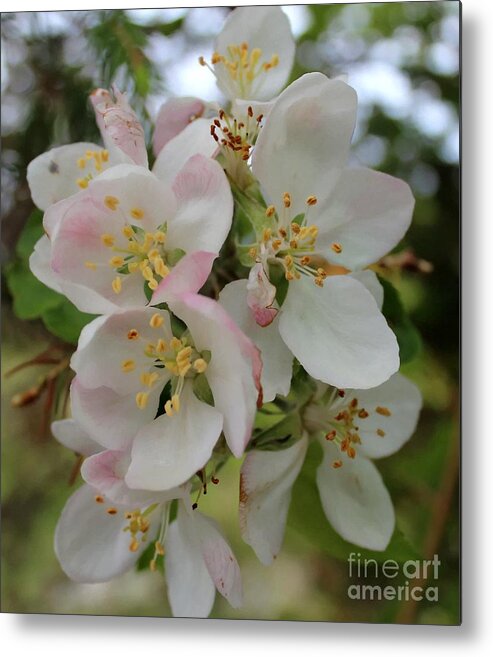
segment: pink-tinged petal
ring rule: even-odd
[[[101,445],[92,439],[82,427],[74,419],[64,419],[55,421],[51,425],[51,431],[56,440],[69,449],[79,454],[87,457],[102,451]]]
[[[260,561],[265,565],[270,565],[279,553],[282,545],[291,495],[292,487],[301,469],[305,456],[308,443],[307,438],[303,438],[285,450],[273,452],[263,451],[250,451],[242,464],[240,479],[240,504],[239,513],[241,532],[244,541],[252,547]]]
[[[322,504],[326,517],[337,532],[347,541],[368,549],[382,551],[387,547],[395,527],[395,517],[391,498],[377,469],[370,460],[359,454],[352,460],[332,443],[323,439],[324,458],[317,471],[317,483]],[[335,468],[332,463],[341,461],[342,466]]]
[[[97,122],[107,149],[111,153],[119,151],[130,162],[148,168],[148,162],[144,130],[135,113],[127,101],[126,95],[114,88],[114,98],[106,89],[97,89],[89,96],[94,109]]]
[[[261,263],[257,263],[250,270],[247,288],[247,303],[253,314],[256,322],[260,327],[265,327],[272,323],[278,313],[278,309],[273,307],[276,294],[276,288],[270,282]]]
[[[233,608],[239,608],[242,604],[242,586],[240,569],[236,559],[231,549],[213,520],[196,511],[192,515],[191,520],[194,526],[194,531],[198,539],[203,559],[210,575],[219,593],[225,597]]]
[[[158,406],[160,390],[154,389],[150,391],[148,403],[145,409],[136,408],[135,394],[120,395],[108,387],[90,388],[83,387],[76,377],[72,382],[71,391],[71,406],[74,419],[96,440],[106,448],[120,450],[126,449],[141,428],[152,421],[155,416]]]
[[[194,97],[179,97],[170,99],[161,106],[156,119],[153,140],[153,148],[156,158],[161,150],[169,141],[180,133],[191,123],[195,120],[203,116],[207,106],[204,100]]]
[[[80,191],[77,180],[83,178],[89,168],[89,163],[83,171],[78,165],[79,160],[85,157],[87,151],[100,151],[101,147],[89,142],[80,142],[51,149],[31,161],[27,168],[27,179],[34,203],[42,210],[46,210],[50,206]],[[115,163],[111,161],[105,166]],[[91,173],[95,174],[98,172],[93,172],[91,166]]]
[[[188,519],[186,510],[180,504],[176,520],[169,525],[165,541],[166,567],[166,578],[168,593],[168,597],[173,616],[203,618],[208,617],[213,607],[215,596],[215,587],[204,561],[200,547],[195,534],[192,522]]]
[[[177,172],[181,170],[189,158],[197,154],[200,154],[208,158],[212,158],[218,150],[217,145],[210,133],[211,120],[199,118],[191,123],[175,137],[170,140],[162,149],[158,155],[152,170],[156,177],[167,185],[172,185]]]
[[[347,390],[344,398],[330,410],[336,415],[340,406],[353,398],[358,399],[358,407],[366,409],[368,417],[358,419],[358,434],[362,439],[357,451],[372,459],[386,457],[398,451],[412,436],[416,428],[422,403],[421,393],[415,384],[398,372],[380,386],[366,390]],[[376,408],[389,410],[389,415],[377,412]]]
[[[172,297],[188,292],[194,293],[199,291],[205,283],[211,271],[213,262],[218,254],[201,251],[195,251],[184,256],[165,278],[160,282],[151,299],[150,305],[155,305],[166,302]]]
[[[395,247],[404,236],[411,222],[414,206],[414,198],[408,185],[403,181],[383,173],[364,168],[359,169],[344,169],[333,192],[326,202],[315,207],[311,219],[319,228],[316,248],[331,262],[351,269],[363,268],[377,261]],[[341,245],[342,251],[336,254],[330,247],[334,242]]]
[[[180,395],[180,410],[171,417],[166,414],[162,415],[146,426],[137,434],[133,443],[129,468],[125,479],[130,488],[144,488],[150,490],[168,490],[184,483],[206,464],[221,433],[223,422],[221,412],[199,400],[194,395],[191,383],[187,383]]]
[[[126,225],[134,225],[152,234],[175,213],[175,199],[173,194],[148,171],[134,165],[120,165],[102,175],[85,190],[63,204],[63,215],[51,222],[57,227],[52,238],[52,254],[51,267],[59,276],[63,291],[83,312],[112,312],[121,307],[140,307],[147,304],[144,288],[144,279],[140,270],[127,274],[120,275],[110,261],[115,254],[119,255],[128,248],[128,239],[122,232]],[[114,251],[103,242],[104,235],[110,235],[114,241]],[[92,292],[107,302],[102,310],[100,302],[94,302]],[[114,290],[113,282],[118,275],[121,282],[121,291]],[[115,199],[115,206],[108,205],[107,198]],[[137,211],[142,216],[138,220],[132,217]],[[80,288],[88,290],[86,299]],[[74,284],[81,287],[73,289]]]
[[[293,357],[279,334],[279,316],[268,326],[262,327],[257,324],[247,304],[247,281],[243,279],[230,283],[224,287],[219,296],[219,302],[227,311],[241,330],[245,333],[260,350],[263,365],[261,375],[261,382],[263,393],[263,401],[267,402],[273,400],[277,394],[286,396],[289,392],[291,382]]]
[[[260,380],[262,365],[258,349],[253,344],[238,327],[224,309],[216,302],[209,298],[193,294],[184,294],[169,303],[170,308],[189,328],[196,347],[199,351],[211,350],[211,360],[206,371],[206,376],[214,397],[214,407],[224,415],[224,425],[223,429],[228,445],[235,456],[241,456],[250,438],[258,400],[261,392]]]
[[[306,200],[308,196],[315,195],[321,205],[335,187],[342,170],[346,164],[352,135],[355,123],[357,99],[355,91],[343,82],[332,80],[320,73],[309,73],[296,80],[279,95],[261,131],[255,146],[252,159],[252,171],[259,180],[268,202],[281,209],[284,193],[289,192],[291,196],[291,217],[307,211]]]
[[[305,277],[290,283],[287,296],[280,313],[279,330],[284,341],[310,375],[323,382],[341,388],[370,388],[381,384],[399,369],[399,350],[397,341],[370,292],[356,279],[344,275],[327,277],[322,288],[318,287],[313,280]]]
[[[54,542],[55,552],[63,570],[73,581],[87,583],[106,582],[132,568],[148,544],[143,542],[134,553],[129,548],[130,540],[129,533],[124,531],[124,527],[128,525],[128,521],[125,517],[126,507],[114,504],[97,503],[95,499],[100,492],[86,484],[77,490],[68,500],[62,512],[56,528]],[[158,513],[154,513],[147,517],[151,523],[151,532]],[[110,506],[115,510],[116,514],[110,514],[106,511]]]
[[[79,381],[85,388],[96,388],[105,386],[121,394],[135,394],[143,388],[140,378],[143,371],[153,370],[159,372],[154,367],[154,360],[144,353],[147,345],[156,342],[159,337],[169,341],[172,336],[169,314],[167,311],[151,308],[143,308],[138,310],[131,310],[96,319],[85,327],[79,340],[78,348],[72,357],[71,366],[76,373]],[[161,390],[169,379],[167,370],[159,370]],[[157,329],[150,326],[151,318],[156,314],[160,316],[162,323]],[[129,371],[122,372],[122,362],[132,360],[135,367]],[[130,332],[136,332],[136,337],[132,339],[127,338]]]
[[[292,67],[295,50],[295,43],[292,35],[289,21],[286,15],[278,6],[257,6],[255,7],[239,7],[230,13],[216,40],[214,51],[229,58],[228,49],[231,45],[239,46],[246,41],[248,45],[250,54],[254,49],[260,49],[262,53],[260,64],[269,62],[273,56],[278,56],[278,64],[267,71],[262,71],[254,80],[250,88],[245,89],[232,79],[224,64],[220,63],[215,64],[214,68],[218,81],[218,86],[229,99],[242,98],[261,100],[269,100],[278,93],[287,82]]]
[[[146,506],[158,502],[165,502],[180,497],[183,492],[179,489],[173,489],[165,494],[147,490],[135,490],[128,487],[125,482],[125,478],[130,462],[130,455],[128,451],[107,450],[85,459],[81,469],[81,474],[85,481],[114,503],[125,505],[132,508]]]
[[[43,235],[37,242],[29,259],[29,265],[32,272],[43,284],[57,292],[61,292],[60,284],[57,275],[52,269],[50,264],[52,255],[51,250],[51,242],[47,235]]]
[[[196,251],[206,251],[218,253],[230,231],[233,214],[233,200],[229,183],[222,168],[216,161],[197,153],[189,159],[173,181],[173,189],[177,202],[176,216],[168,223],[168,243],[171,248],[181,248],[187,252]]]

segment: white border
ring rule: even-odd
[[[374,625],[232,621],[200,621],[82,617],[1,615],[0,620],[0,645],[4,654],[75,657],[110,653],[116,657],[140,657],[194,653],[202,657],[265,655],[288,657],[311,655],[347,655],[416,657],[416,653],[452,656],[469,652],[475,655],[487,654],[493,644],[492,599],[493,545],[492,480],[493,446],[491,385],[484,362],[493,366],[493,326],[491,308],[493,304],[493,282],[491,278],[491,248],[493,244],[492,171],[492,88],[493,36],[491,31],[493,3],[482,0],[463,0],[463,95],[464,99],[463,164],[464,201],[463,206],[463,347],[464,404],[463,449],[464,623],[461,628],[382,626]],[[123,0],[84,0],[68,7],[68,3],[45,0],[41,9],[146,8],[177,6],[163,1],[127,2]],[[40,2],[17,0],[1,10],[41,10]],[[225,5],[233,3],[219,2],[188,2],[188,6]]]

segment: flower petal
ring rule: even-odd
[[[166,303],[170,298],[188,292],[194,293],[199,291],[206,282],[217,254],[203,251],[196,251],[186,255],[171,269],[169,274],[160,282],[151,299],[150,304],[155,305],[162,303]]]
[[[260,561],[265,565],[270,565],[280,551],[284,535],[286,522],[291,496],[292,487],[301,469],[305,456],[308,443],[307,438],[304,437],[292,446],[284,450],[272,452],[266,451],[250,451],[242,464],[240,479],[240,506],[239,510],[241,533],[244,541],[252,547]]]
[[[394,510],[390,496],[377,469],[371,461],[360,455],[351,460],[333,444],[323,440],[324,458],[317,471],[317,483],[323,508],[327,518],[336,531],[346,540],[364,548],[381,551],[385,550],[393,533],[395,522]],[[333,468],[334,461],[342,461],[342,467]]]
[[[359,427],[358,432],[362,442],[357,451],[362,452],[369,458],[381,458],[397,452],[412,435],[416,428],[422,403],[421,393],[415,384],[398,372],[382,385],[366,390],[346,390],[345,401],[353,397],[357,398],[359,407],[364,408],[370,415],[366,418],[357,420]],[[379,412],[375,409],[384,409]],[[391,415],[386,414],[387,409]],[[333,410],[338,410],[336,405]]]
[[[193,97],[178,97],[167,100],[160,108],[155,123],[155,127],[153,137],[153,146],[154,154],[157,156],[165,145],[185,129],[192,122],[203,115],[206,109],[206,103],[199,98]]]
[[[414,206],[414,198],[408,185],[403,181],[383,173],[364,168],[361,169],[344,169],[332,194],[323,206],[317,207],[317,218],[313,218],[319,227],[317,247],[332,263],[352,269],[362,268],[377,261],[397,245],[406,232],[411,222]],[[329,246],[335,242],[342,246],[342,252],[336,255]]]
[[[239,7],[230,13],[224,25],[215,42],[215,51],[228,57],[228,47],[232,45],[240,46],[245,41],[248,45],[250,54],[254,49],[261,49],[261,62],[269,62],[273,56],[277,55],[279,63],[265,72],[261,72],[252,85],[251,92],[245,95],[241,93],[241,89],[232,80],[224,65],[218,63],[214,67],[218,81],[218,85],[226,96],[232,99],[241,97],[259,100],[268,100],[274,97],[287,82],[293,63],[295,47],[289,21],[286,15],[279,7],[263,6],[255,7]]]
[[[87,151],[100,151],[101,147],[89,142],[80,142],[51,149],[32,160],[27,167],[27,179],[33,201],[41,210],[45,210],[51,205],[80,191],[77,180],[84,176],[84,172],[78,165],[79,158],[84,158]]]
[[[51,261],[52,253],[50,240],[47,235],[43,235],[35,244],[34,250],[29,259],[29,265],[32,272],[41,282],[51,289],[57,292],[61,292],[60,282],[58,277],[51,267]]]
[[[97,122],[107,149],[112,155],[113,153],[123,161],[127,161],[148,168],[148,161],[144,130],[135,113],[128,102],[126,94],[113,87],[113,97],[106,89],[97,89],[89,96],[95,111]]]
[[[130,489],[125,482],[125,478],[130,462],[130,455],[128,451],[112,450],[106,450],[87,458],[82,465],[81,474],[85,481],[114,503],[125,505],[132,508],[146,506],[158,502],[163,502],[178,498],[182,495],[181,489],[174,489],[166,493],[158,493],[154,491]]]
[[[177,211],[172,221],[168,222],[168,244],[173,248],[181,248],[187,252],[194,251],[206,251],[218,253],[224,242],[230,229],[233,215],[233,200],[229,183],[222,168],[216,161],[197,153],[189,159],[173,181],[173,188],[177,201]]]
[[[107,513],[107,505],[96,503],[95,498],[99,491],[86,484],[77,490],[68,500],[62,512],[55,531],[55,552],[63,570],[74,581],[87,583],[106,582],[130,569],[138,559],[147,543],[142,543],[136,552],[129,551],[129,533],[122,530],[128,523],[124,515],[127,508],[111,504],[118,511],[113,516]]]
[[[259,180],[269,202],[282,209],[283,194],[289,192],[291,196],[291,216],[295,217],[298,213],[306,212],[306,198],[314,194],[321,204],[331,193],[346,163],[356,115],[356,92],[344,82],[330,79],[320,73],[310,73],[303,76],[291,84],[277,99],[261,131],[254,149],[252,160],[252,171]]]
[[[148,403],[145,409],[136,409],[135,394],[120,395],[108,387],[90,388],[85,388],[76,377],[73,381],[71,387],[71,406],[74,419],[92,436],[102,445],[107,448],[121,450],[127,448],[141,427],[151,422],[155,416],[159,401],[160,389],[150,390]]]
[[[169,303],[170,310],[184,321],[189,328],[196,347],[199,351],[211,350],[211,360],[207,368],[206,376],[214,397],[214,406],[224,417],[223,429],[228,445],[235,456],[240,457],[251,436],[257,401],[260,390],[261,362],[258,350],[237,326],[223,308],[216,302],[206,297],[192,294],[184,294]]]
[[[349,276],[357,280],[364,285],[367,290],[371,293],[377,303],[377,307],[381,310],[383,305],[384,297],[384,292],[383,287],[379,281],[377,275],[372,270],[360,270],[349,273]]]
[[[238,280],[225,286],[219,296],[219,302],[231,316],[239,327],[261,351],[262,365],[261,383],[263,392],[263,398],[265,402],[272,401],[277,394],[286,396],[289,392],[291,382],[293,357],[279,334],[279,317],[275,318],[269,326],[262,327],[257,324],[247,304],[247,280]]]
[[[196,510],[190,519],[194,526],[194,531],[197,536],[203,558],[208,571],[219,593],[225,597],[233,608],[239,608],[242,603],[242,587],[240,570],[236,559],[230,547],[220,532],[216,523]]]
[[[180,505],[176,520],[171,523],[167,532],[165,542],[166,564],[166,577],[168,592],[168,597],[172,612],[174,617],[189,617],[206,618],[210,613],[214,604],[215,594],[215,587],[202,557],[202,553],[194,532],[193,524],[188,520],[186,512]]]
[[[273,307],[276,294],[276,288],[270,282],[261,263],[256,263],[250,270],[247,286],[247,304],[253,313],[255,318],[256,323],[262,327],[268,326],[278,314],[278,308]]]
[[[88,435],[86,431],[73,419],[63,419],[52,422],[51,427],[51,432],[57,441],[69,449],[79,454],[88,457],[101,451],[102,447]]]
[[[93,298],[89,292],[86,299],[71,286],[75,284],[106,299],[107,304],[103,311],[111,312],[120,307],[133,307],[146,305],[147,301],[144,290],[144,279],[140,270],[120,276],[121,290],[114,291],[113,282],[118,274],[116,267],[109,262],[114,254],[103,240],[103,235],[111,235],[115,248],[128,249],[128,238],[121,233],[125,226],[138,224],[139,229],[152,233],[175,214],[175,203],[174,194],[142,167],[119,165],[93,181],[88,189],[73,197],[70,203],[64,207],[63,219],[56,221],[57,229],[52,239],[52,268],[59,275],[64,293],[82,310],[89,312],[101,312],[100,304],[92,308]],[[138,211],[143,216],[138,220],[131,218]],[[108,206],[108,197],[116,203]]]
[[[217,150],[217,145],[212,136],[210,130],[211,123],[209,119],[205,119],[199,118],[192,122],[181,132],[164,146],[158,155],[152,170],[155,176],[164,183],[171,186],[176,175],[183,167],[189,158],[197,154],[212,158]]]
[[[149,343],[155,343],[158,338],[169,340],[172,336],[169,314],[165,311],[153,308],[143,308],[138,310],[131,310],[96,319],[85,327],[77,350],[72,357],[71,366],[77,374],[78,381],[86,388],[97,388],[105,386],[121,394],[135,394],[143,388],[139,375],[153,367],[154,360],[145,355],[144,350]],[[157,314],[163,320],[158,329],[151,327],[150,322],[152,317]],[[122,362],[133,360],[134,370],[122,372]],[[165,371],[161,371],[161,390],[169,379]],[[131,331],[137,334],[135,338],[129,340],[128,336]]]
[[[305,277],[290,284],[285,302],[282,307],[279,328],[282,338],[310,375],[323,382],[341,388],[351,387],[368,388],[376,386],[387,380],[399,367],[399,353],[397,341],[379,310],[373,297],[360,282],[348,276],[329,276],[321,289],[311,280]]]
[[[131,488],[144,488],[150,490],[166,490],[181,485],[206,464],[221,433],[223,421],[221,413],[213,407],[198,400],[194,395],[191,383],[187,383],[180,395],[180,411],[172,416],[162,415],[146,426],[136,436],[132,446],[131,461],[125,480]]]

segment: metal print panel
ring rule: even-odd
[[[2,159],[3,267],[2,611],[11,612],[457,625],[460,621],[459,568],[459,60],[460,6],[458,2],[400,2],[355,4],[2,13]]]

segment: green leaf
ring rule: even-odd
[[[304,466],[293,488],[292,500],[288,520],[288,525],[306,538],[310,543],[338,559],[346,560],[352,551],[360,553],[362,558],[372,558],[379,562],[389,559],[393,559],[398,562],[419,558],[419,555],[400,531],[396,529],[386,550],[381,552],[368,550],[350,543],[338,535],[329,523],[324,513],[320,500],[316,483],[316,470],[322,459],[322,449],[318,443],[312,443],[309,448]]]
[[[294,412],[283,417],[276,422],[272,423],[265,429],[254,431],[253,437],[248,449],[255,449],[267,451],[276,451],[281,449],[285,449],[293,444],[300,439],[302,431],[301,421],[298,413]]]
[[[394,286],[387,280],[380,277],[378,278],[384,290],[384,300],[382,311],[388,322],[390,327],[395,333],[399,346],[401,363],[406,363],[416,357],[420,350],[422,345],[419,333],[407,313],[403,305],[398,292]]]
[[[23,260],[28,260],[34,249],[35,243],[43,236],[44,232],[42,223],[43,215],[42,211],[35,209],[29,217],[21,233],[16,246],[16,254]]]
[[[280,307],[283,304],[287,294],[289,282],[287,280],[285,276],[285,270],[283,266],[275,264],[270,264],[269,269],[269,279],[272,284],[276,287],[276,300]]]
[[[6,268],[6,282],[13,299],[13,305],[14,313],[21,319],[26,320],[39,318],[43,312],[54,308],[63,301],[63,296],[48,288],[35,277],[30,270],[26,261],[17,260]]]
[[[205,374],[199,374],[194,378],[193,383],[193,391],[196,397],[201,401],[211,406],[214,406],[214,399],[213,394],[206,377]]]
[[[81,312],[69,301],[63,297],[60,304],[43,312],[42,317],[44,323],[47,329],[56,336],[71,344],[77,344],[82,328],[97,316]]]

